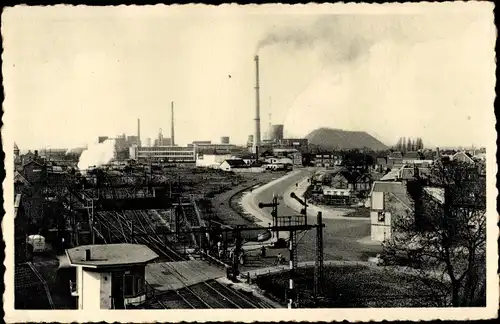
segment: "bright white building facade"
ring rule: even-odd
[[[219,155],[221,154],[208,154],[198,153],[196,156],[196,166],[199,167],[215,168],[219,168],[222,162],[226,160],[231,158],[231,154]]]
[[[130,149],[130,158],[135,160],[140,161],[150,160],[161,161],[168,163],[196,163],[196,158],[195,149],[192,147],[170,146],[161,146],[143,147],[139,147],[134,145]]]

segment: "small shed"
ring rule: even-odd
[[[91,245],[81,246],[66,250],[67,257],[71,266],[76,267],[76,283],[70,282],[71,292],[78,300],[77,304],[79,310],[120,309],[124,309],[128,305],[137,305],[142,303],[146,300],[145,265],[158,258],[158,255],[146,246],[138,244],[108,244],[106,245]]]

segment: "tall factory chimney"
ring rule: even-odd
[[[140,133],[140,120],[138,117],[137,122],[137,132],[138,142],[138,146],[141,146]]]
[[[253,145],[254,147],[254,152],[256,155],[256,161],[258,161],[259,157],[259,148],[261,139],[260,138],[260,100],[259,77],[259,58],[257,54],[254,59],[255,60],[256,68],[256,83],[255,87],[256,93],[256,105],[255,128],[255,133]]]
[[[174,134],[174,103],[172,100],[171,105],[171,145],[173,146],[175,145]]]

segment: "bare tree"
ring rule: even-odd
[[[456,161],[445,163],[436,162],[432,167],[430,175],[425,179],[420,178],[407,184],[408,195],[413,202],[411,209],[402,212],[392,209],[393,220],[391,238],[384,243],[384,251],[382,257],[385,262],[413,275],[425,285],[421,288],[435,295],[438,306],[478,306],[485,303],[485,297],[486,207],[486,185],[485,178],[478,166]],[[401,269],[402,260],[407,261]]]

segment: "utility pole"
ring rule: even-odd
[[[318,299],[322,293],[323,277],[323,231],[322,212],[318,212],[317,216],[316,239],[316,254],[314,272],[314,297],[317,304]]]
[[[89,205],[87,205],[87,209],[89,216],[89,227],[91,238],[91,244],[95,244],[95,240],[94,221],[94,198],[92,198]],[[87,202],[88,204],[88,199]]]
[[[296,261],[295,255],[296,235],[296,231],[292,229],[289,233],[289,253],[290,257],[289,264],[289,288],[287,292],[288,302],[288,308],[290,309],[294,308],[294,300],[296,300],[296,295],[294,287],[294,274]],[[291,216],[290,218],[289,216],[290,224],[288,225],[292,226]]]

